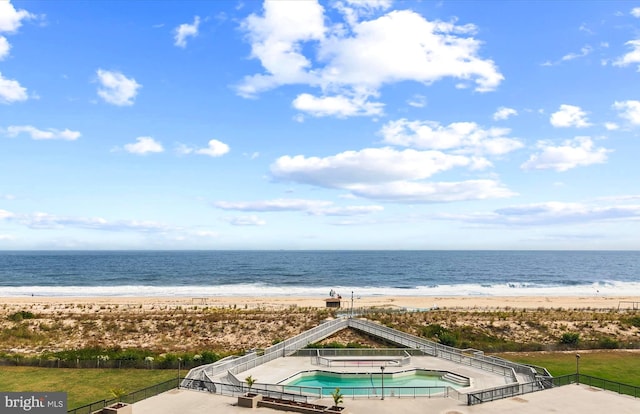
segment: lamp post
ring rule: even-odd
[[[178,362],[178,390],[180,387],[180,374],[181,362],[182,360],[179,356],[177,360]]]
[[[577,385],[581,384],[580,383],[579,372],[579,366],[580,354],[576,354],[576,369]]]
[[[381,399],[384,400],[384,371],[385,367],[383,366],[380,367],[381,371],[381,375],[382,391],[382,395]]]

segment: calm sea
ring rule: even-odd
[[[328,295],[331,288],[344,296],[397,295],[478,295],[495,296],[518,295],[640,295],[640,252],[632,251],[54,251],[0,251],[0,296],[185,296],[194,297],[243,295],[252,296],[275,296],[286,295],[305,296]]]

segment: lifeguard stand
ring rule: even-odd
[[[325,299],[326,304],[326,308],[340,308],[341,306],[341,298],[337,297],[332,297]]]

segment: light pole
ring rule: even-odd
[[[180,387],[180,375],[181,361],[182,359],[180,357],[177,359],[178,363],[178,390]]]
[[[381,375],[382,391],[382,395],[381,399],[384,400],[384,371],[385,367],[383,366],[380,367],[381,371]]]
[[[580,354],[576,354],[576,369],[577,385],[581,384],[580,383],[579,372],[579,366]]]

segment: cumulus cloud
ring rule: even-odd
[[[632,9],[631,12],[630,12],[633,17],[640,18],[640,7],[636,7]]]
[[[550,169],[561,172],[581,166],[586,166],[594,164],[600,164],[607,161],[607,154],[612,151],[605,148],[595,146],[590,137],[577,137],[573,139],[565,141],[562,145],[556,146],[549,142],[545,141],[540,141],[536,144],[540,152],[530,156],[529,160],[522,164],[521,168],[525,170],[541,170]]]
[[[53,140],[57,139],[62,140],[68,140],[72,141],[77,139],[81,136],[80,132],[67,129],[59,130],[53,128],[49,128],[45,130],[42,130],[32,126],[26,125],[22,126],[10,126],[6,128],[5,134],[10,137],[16,137],[23,133],[30,135],[33,140]]]
[[[164,149],[160,142],[157,141],[151,137],[137,137],[135,143],[131,143],[124,145],[124,150],[130,153],[142,155],[150,153],[160,153],[164,151]]]
[[[550,118],[550,123],[555,127],[573,127],[582,128],[592,126],[588,121],[586,112],[577,106],[562,104],[557,112],[553,113]]]
[[[23,9],[17,11],[10,1],[2,1],[0,4],[0,32],[14,33],[22,26],[22,21],[35,18],[36,16]]]
[[[187,37],[194,37],[198,35],[198,31],[200,22],[199,16],[195,16],[193,24],[187,24],[187,23],[179,25],[175,30],[174,44],[179,47],[185,48],[187,44]]]
[[[499,107],[495,113],[493,115],[493,119],[497,121],[500,120],[506,120],[509,118],[513,116],[517,116],[518,114],[517,110],[513,109],[514,108],[503,107]]]
[[[453,78],[464,84],[475,83],[475,90],[482,92],[494,90],[504,78],[492,60],[479,57],[481,42],[473,37],[475,30],[474,25],[459,25],[450,22],[430,21],[410,10],[392,11],[377,17],[369,17],[387,9],[390,2],[337,2],[330,4],[341,12],[346,24],[330,20],[330,16],[317,1],[298,2],[265,2],[262,15],[251,14],[242,24],[252,48],[251,57],[260,60],[265,72],[245,77],[236,90],[243,97],[253,97],[262,92],[284,85],[299,84],[321,89],[322,97],[316,97],[308,93],[298,96],[294,105],[317,116],[330,116],[378,115],[382,104],[374,103],[374,111],[353,102],[369,102],[369,97],[376,96],[383,85],[405,81],[412,81],[429,84],[445,78]]]
[[[7,104],[15,102],[24,101],[28,99],[27,91],[26,88],[22,87],[18,81],[4,78],[0,71],[0,103]]]
[[[226,144],[218,140],[213,139],[208,142],[208,146],[205,148],[195,148],[185,145],[181,145],[177,148],[177,152],[182,155],[195,154],[206,155],[212,157],[218,157],[222,156],[226,154],[230,151],[230,147]]]
[[[613,63],[614,66],[618,66],[625,67],[629,65],[634,64],[640,63],[640,39],[632,40],[624,43],[632,50],[615,60]],[[640,70],[640,65],[637,69]]]
[[[373,205],[361,206],[335,206],[331,201],[297,199],[277,199],[273,200],[264,200],[248,202],[231,202],[223,201],[212,203],[216,207],[225,210],[230,210],[252,212],[274,212],[297,211],[317,216],[356,216],[374,213],[385,210],[382,206]]]
[[[437,202],[470,199],[477,199],[512,196],[512,192],[493,180],[476,180],[454,183],[430,183],[423,181],[436,174],[457,167],[480,168],[488,165],[485,159],[465,156],[445,154],[439,151],[418,151],[410,148],[400,151],[388,147],[364,149],[359,151],[348,151],[329,157],[282,156],[271,165],[270,172],[275,179],[329,188],[346,190],[356,196],[383,200],[403,202]]]
[[[14,217],[14,214],[6,210],[0,209],[0,220],[6,219]]]
[[[368,102],[365,96],[348,97],[344,95],[316,97],[310,94],[305,93],[299,95],[293,102],[293,107],[300,111],[306,112],[315,117],[334,116],[340,118],[344,118],[354,116],[365,116],[382,115],[384,104],[377,102]]]
[[[506,128],[494,128],[484,129],[474,122],[456,122],[445,126],[433,121],[410,121],[406,119],[400,119],[395,121],[391,121],[384,125],[380,132],[384,138],[384,142],[389,144],[426,149],[445,150],[455,149],[460,153],[474,153],[479,154],[502,155],[522,147],[523,145],[519,140],[508,137],[510,130]]]
[[[622,205],[602,206],[579,203],[553,202],[546,202],[523,205],[519,205],[498,209],[492,212],[471,214],[466,215],[446,214],[439,215],[438,218],[480,224],[493,224],[515,226],[531,226],[569,224],[578,224],[601,221],[630,220],[640,220],[640,205]]]
[[[619,111],[619,116],[627,121],[633,125],[640,125],[640,101],[634,100],[628,100],[626,101],[617,101],[613,104],[613,108]]]
[[[132,106],[139,89],[143,85],[138,84],[134,78],[128,78],[121,73],[116,71],[109,71],[98,69],[97,72],[98,79],[101,86],[98,90],[98,95],[108,103],[119,106]]]

